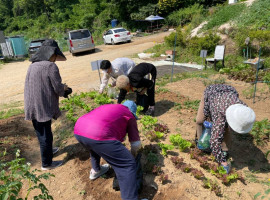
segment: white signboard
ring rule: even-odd
[[[100,65],[102,61],[103,60],[95,60],[97,61],[92,61],[91,64],[92,71],[99,70],[100,69]]]
[[[207,55],[207,50],[201,50],[200,55],[200,57],[205,58]]]

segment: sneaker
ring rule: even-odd
[[[106,173],[109,169],[109,164],[104,164],[99,168],[101,168],[100,171],[96,172],[95,171],[94,169],[91,169],[89,178],[91,179],[89,180],[94,180]]]
[[[54,155],[59,151],[59,147],[53,147],[53,155]]]
[[[155,116],[154,115],[154,109],[153,108],[149,108],[145,113],[145,115]]]
[[[52,161],[52,164],[49,166],[43,167],[42,165],[41,170],[50,170],[58,167],[62,165],[63,163],[63,161]]]

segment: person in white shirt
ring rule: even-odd
[[[113,88],[116,84],[116,81],[117,77],[121,75],[126,75],[126,77],[135,66],[136,65],[135,62],[128,58],[124,58],[124,57],[122,58],[117,58],[111,62],[108,60],[103,60],[100,65],[100,68],[103,72],[103,76],[100,87],[99,92],[99,93],[103,93],[104,90],[107,85],[110,78],[113,80],[112,84]]]

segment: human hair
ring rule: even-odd
[[[120,89],[125,89],[129,83],[129,78],[128,77],[124,75],[121,75],[117,78],[116,83],[116,87]]]
[[[105,70],[110,68],[111,66],[111,62],[108,60],[102,60],[100,65],[100,69]]]

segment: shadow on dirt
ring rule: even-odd
[[[242,169],[246,167],[251,171],[259,171],[262,173],[269,173],[270,171],[270,165],[264,154],[259,148],[254,145],[252,135],[248,134],[244,135],[236,134],[232,134],[232,142],[231,149],[229,149],[229,153],[233,160],[233,166],[237,169]]]
[[[175,104],[176,103],[168,100],[162,100],[157,102],[156,101],[155,108],[155,117],[157,117],[165,113],[173,107],[174,107]]]
[[[102,50],[98,48],[94,48],[96,49],[88,51],[77,53],[76,53],[72,56],[78,57],[92,54],[100,52],[102,52]]]

